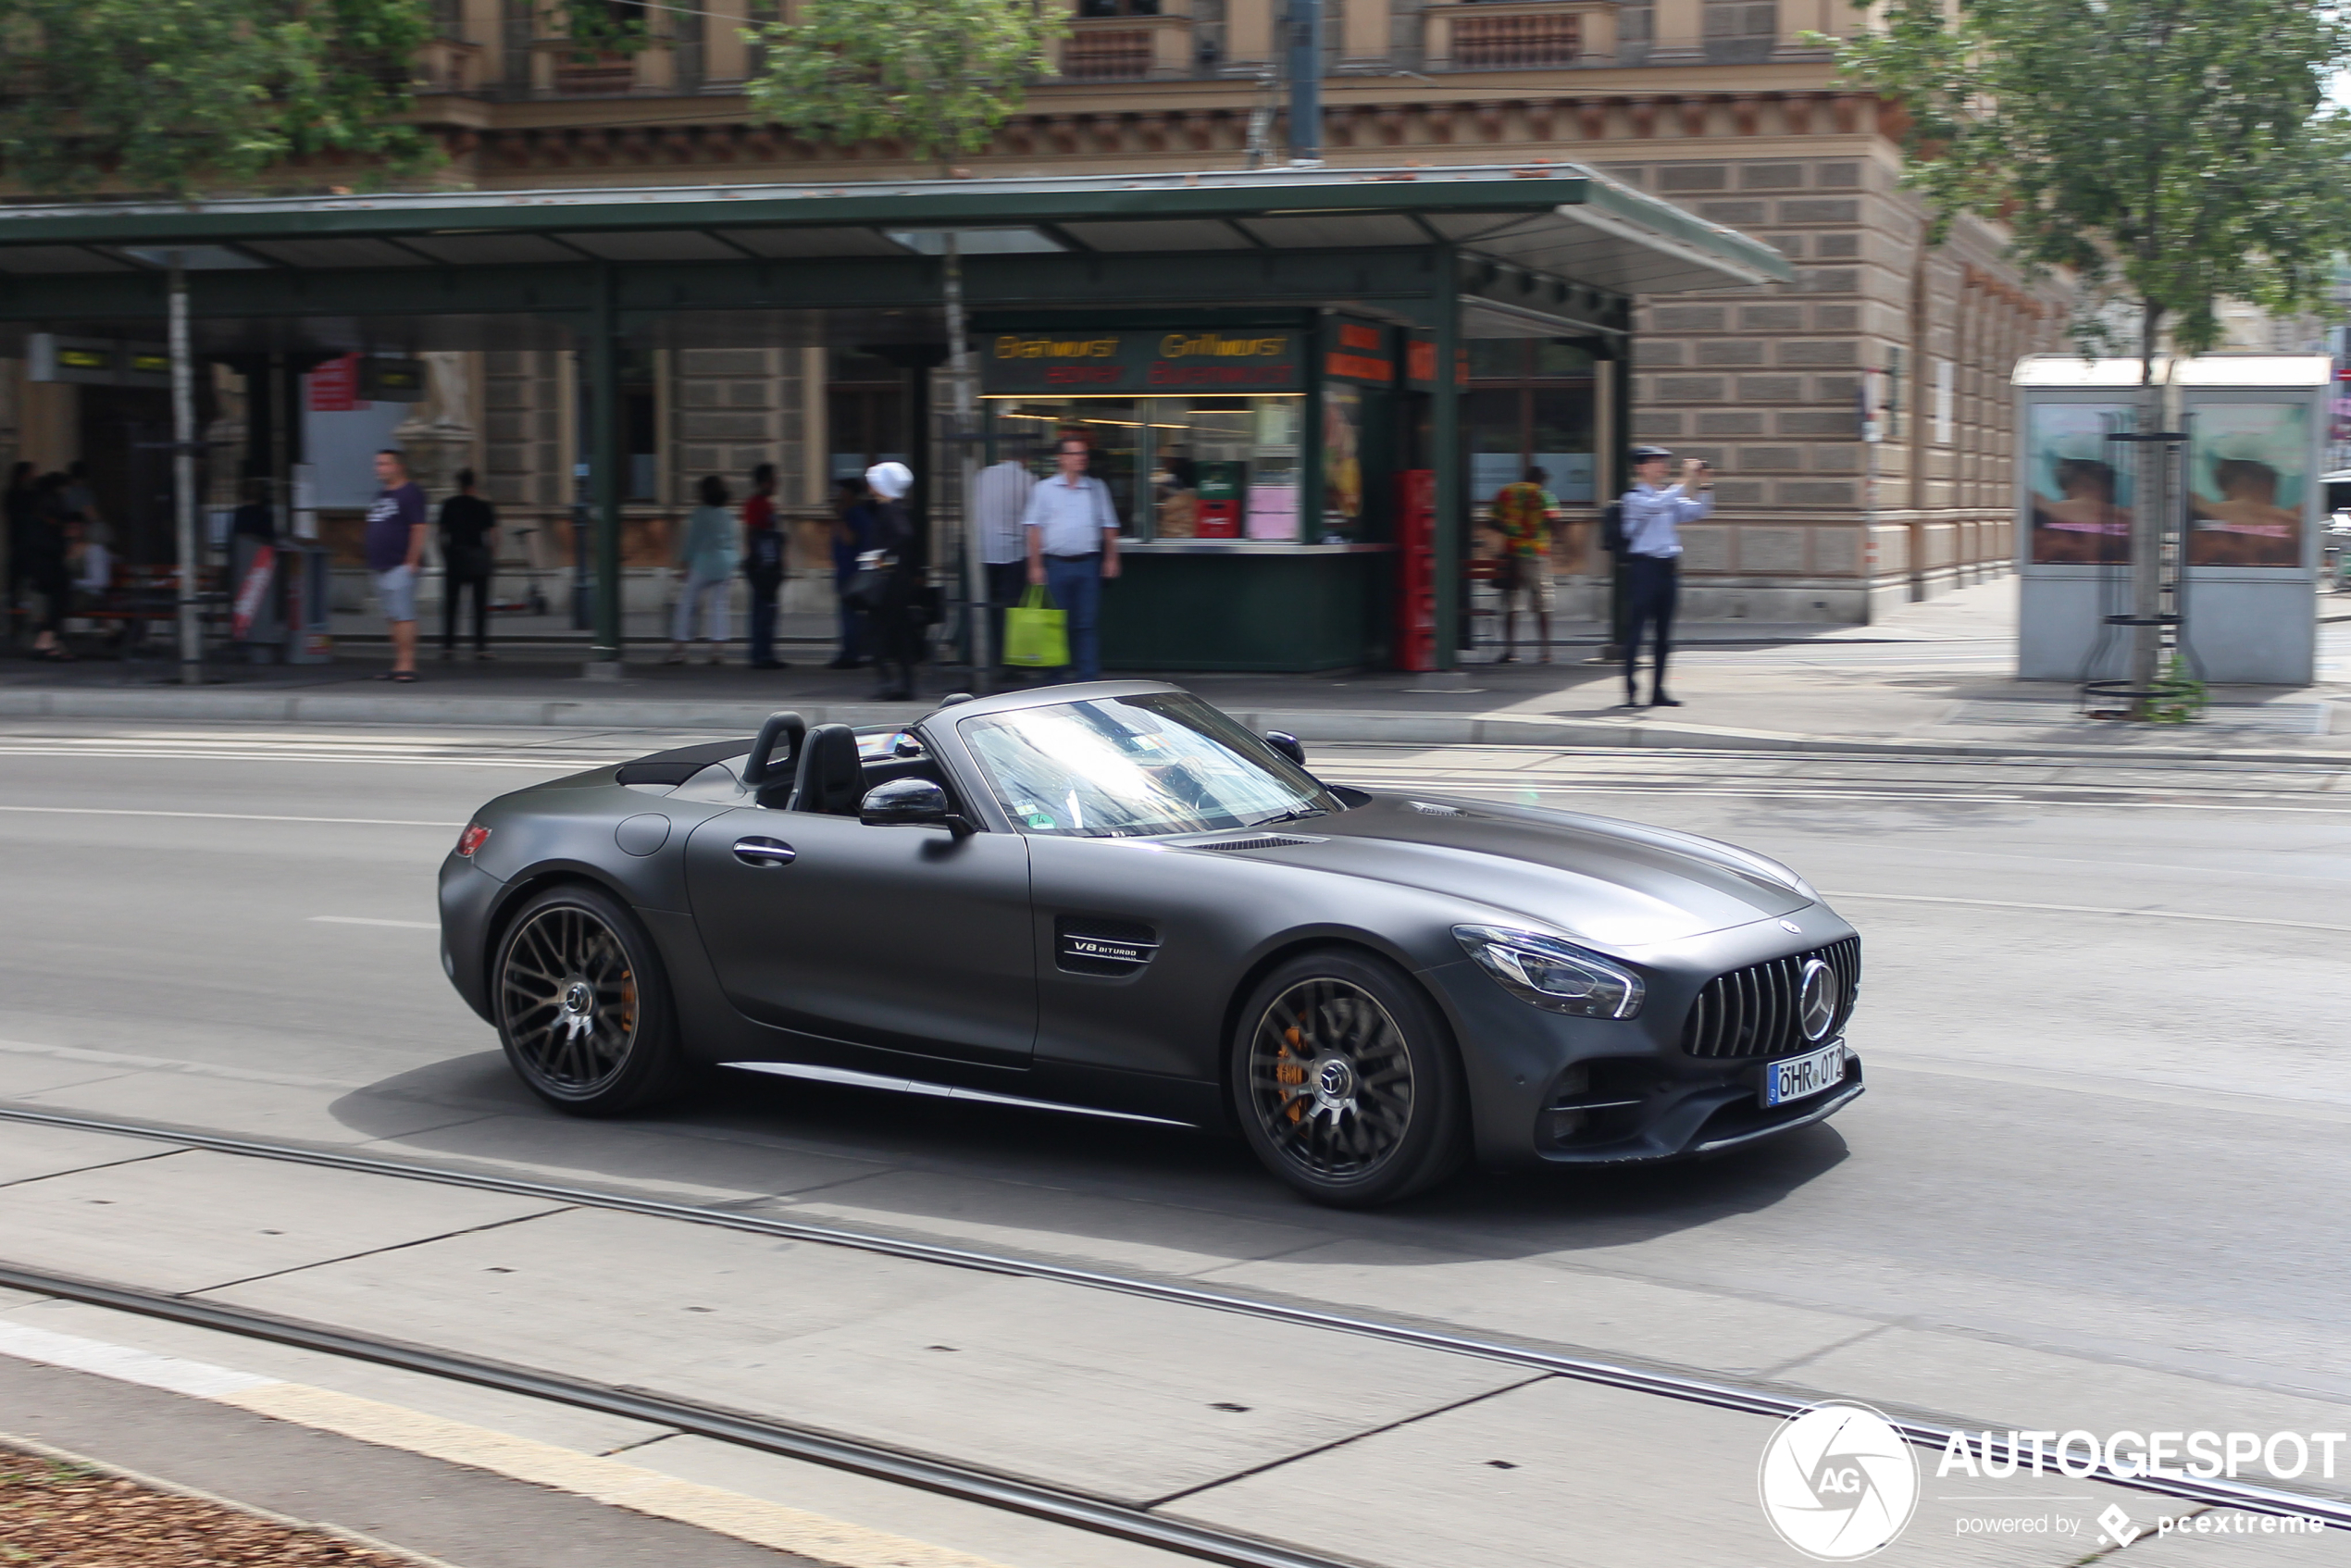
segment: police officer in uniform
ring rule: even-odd
[[[1621,501],[1623,552],[1620,562],[1627,576],[1624,668],[1626,707],[1640,707],[1636,679],[1638,655],[1645,624],[1653,628],[1655,648],[1649,706],[1677,706],[1682,704],[1665,692],[1665,672],[1678,589],[1679,526],[1710,515],[1712,507],[1712,484],[1707,465],[1695,458],[1685,461],[1681,481],[1668,484],[1673,454],[1661,447],[1646,445],[1634,448],[1631,454],[1635,482]]]

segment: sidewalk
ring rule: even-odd
[[[2009,579],[1902,608],[1872,627],[1708,624],[1690,628],[1670,670],[1680,708],[1623,710],[1620,668],[1596,664],[1599,627],[1555,627],[1554,664],[1470,665],[1453,680],[1383,670],[1313,676],[1192,674],[1171,677],[1255,727],[1290,729],[1310,741],[1896,752],[1929,754],[2144,754],[2171,758],[2351,760],[2351,616],[2321,625],[2320,684],[2307,689],[2215,688],[2205,716],[2189,726],[2141,727],[2084,719],[2072,686],[2011,678],[2015,585]],[[397,689],[370,678],[387,666],[388,647],[342,642],[334,663],[317,666],[215,666],[213,685],[192,691],[171,683],[168,665],[88,660],[68,666],[0,665],[0,717],[119,720],[542,725],[574,728],[750,730],[769,710],[795,707],[813,721],[897,722],[927,710],[928,703],[873,703],[870,672],[823,669],[833,646],[809,639],[783,646],[790,669],[763,673],[740,665],[662,666],[665,643],[637,646],[616,679],[586,679],[575,642],[503,642],[496,661],[441,663],[429,652],[419,684]],[[921,672],[927,698],[969,687],[961,671],[931,666]]]

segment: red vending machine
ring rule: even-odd
[[[1411,469],[1397,474],[1396,537],[1398,548],[1398,594],[1394,644],[1397,668],[1411,671],[1434,671],[1437,666],[1436,652],[1437,628],[1434,562],[1435,477],[1432,469]]]

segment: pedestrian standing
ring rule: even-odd
[[[1516,617],[1523,603],[1536,624],[1540,663],[1552,663],[1551,621],[1556,593],[1550,565],[1551,528],[1557,502],[1546,490],[1547,470],[1531,466],[1521,481],[1504,487],[1496,495],[1488,511],[1492,525],[1501,536],[1503,577],[1502,581],[1504,652],[1499,663],[1514,662]]]
[[[1056,444],[1057,474],[1034,484],[1023,518],[1029,584],[1046,586],[1055,606],[1064,613],[1071,659],[1063,678],[1088,682],[1101,675],[1098,625],[1102,582],[1119,576],[1116,514],[1107,485],[1087,474],[1091,444],[1082,436],[1064,435]]]
[[[1695,458],[1685,461],[1682,480],[1667,484],[1673,454],[1661,447],[1639,446],[1631,453],[1635,482],[1621,502],[1625,549],[1620,562],[1628,575],[1627,622],[1624,647],[1625,707],[1639,707],[1636,679],[1638,653],[1645,623],[1652,627],[1655,642],[1650,706],[1680,706],[1665,691],[1665,674],[1677,595],[1678,559],[1684,549],[1677,530],[1684,524],[1707,516],[1714,504],[1709,466]]]
[[[0,605],[0,613],[5,613],[6,624],[0,634],[13,641],[15,616],[19,608],[21,585],[30,580],[25,566],[36,496],[34,485],[36,467],[31,461],[18,461],[11,469],[5,498],[6,564],[5,605]]]
[[[872,653],[879,680],[875,701],[911,701],[914,694],[914,665],[922,657],[923,629],[915,599],[924,576],[921,533],[902,503],[913,485],[913,475],[904,464],[885,461],[867,469],[865,483],[874,498],[870,505],[872,523],[870,552],[888,574],[885,586],[867,609],[866,643]]]
[[[788,541],[778,524],[773,499],[777,484],[775,465],[763,463],[753,468],[752,491],[743,503],[743,570],[749,589],[749,664],[755,668],[774,670],[789,667],[774,656],[780,587],[788,576]]]
[[[103,544],[114,543],[112,531],[100,511],[94,491],[90,481],[87,461],[78,459],[69,464],[65,479],[64,496],[66,504],[81,521],[83,534],[88,541]]]
[[[79,517],[67,498],[67,477],[52,472],[36,481],[31,494],[28,521],[20,537],[21,555],[18,570],[42,600],[44,611],[36,623],[32,657],[53,663],[73,662],[74,656],[64,641],[64,622],[70,609],[72,589],[68,556],[69,529]]]
[[[678,573],[682,584],[673,618],[673,649],[665,662],[673,665],[688,663],[688,646],[697,606],[702,605],[709,664],[722,663],[721,646],[729,637],[728,603],[739,557],[736,519],[728,509],[728,492],[724,480],[714,474],[700,481],[701,504],[690,511],[675,555]]]
[[[858,557],[873,546],[874,509],[865,479],[852,477],[837,480],[833,506],[834,517],[830,534],[840,646],[827,668],[848,669],[862,667],[866,661],[865,643],[865,613],[848,601],[848,588],[858,570]]]
[[[476,474],[466,467],[456,474],[457,492],[444,500],[439,517],[439,535],[444,567],[442,660],[454,659],[460,593],[471,593],[473,640],[476,660],[491,660],[487,637],[488,607],[496,554],[496,515],[492,504],[476,493]]]
[[[392,669],[379,678],[407,684],[417,681],[417,580],[429,530],[426,497],[409,477],[404,455],[392,448],[378,452],[374,465],[380,490],[367,512],[362,547],[379,604],[388,622],[393,653]]]
[[[985,571],[991,662],[1003,676],[1004,611],[1020,599],[1026,580],[1026,551],[1022,522],[1035,481],[1026,465],[1016,456],[1009,454],[975,476],[970,508],[978,535]]]

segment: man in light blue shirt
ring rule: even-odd
[[[1664,683],[1672,625],[1678,591],[1679,526],[1710,514],[1713,490],[1707,465],[1696,458],[1686,460],[1681,482],[1666,484],[1673,454],[1659,446],[1636,446],[1631,454],[1635,483],[1622,499],[1621,511],[1624,544],[1621,563],[1627,575],[1626,610],[1627,627],[1624,644],[1625,707],[1638,707],[1637,660],[1645,623],[1654,626],[1655,650],[1649,706],[1679,706],[1681,703],[1666,694]]]
[[[1066,678],[1086,682],[1100,678],[1098,617],[1102,582],[1119,575],[1117,518],[1108,486],[1086,473],[1091,447],[1082,436],[1064,435],[1056,443],[1058,473],[1035,484],[1022,519],[1026,534],[1029,583],[1046,585],[1055,606],[1065,614],[1071,661]]]

